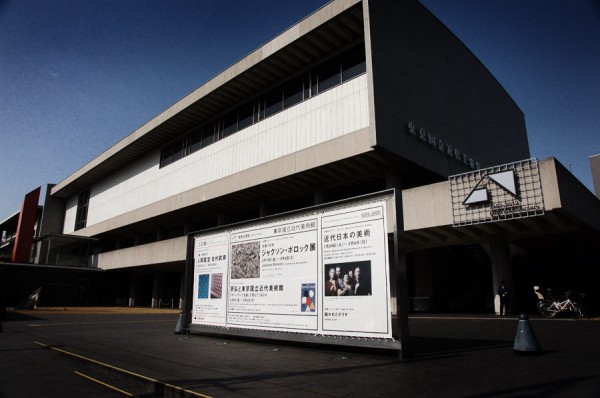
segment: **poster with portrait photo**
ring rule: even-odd
[[[385,212],[385,206],[368,204],[339,210],[322,215],[322,230],[323,282],[322,329],[324,333],[337,333],[343,335],[374,336],[391,337],[391,320],[389,290],[389,274]]]
[[[326,264],[324,267],[327,272],[324,278],[325,283],[324,290],[326,296],[337,296],[341,297],[360,296],[370,296],[372,292],[371,279],[371,265],[370,260],[362,261]]]

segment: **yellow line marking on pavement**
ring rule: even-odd
[[[173,320],[146,320],[144,321],[117,321],[95,322],[71,322],[59,323],[37,324],[28,324],[28,326],[33,327],[55,326],[70,325],[84,325],[107,324],[117,324],[140,323],[146,323],[169,322],[173,322]]]
[[[126,391],[120,389],[112,385],[106,383],[77,371],[74,371],[75,374],[88,380],[107,388],[117,392],[126,396],[131,397],[137,398],[139,397]]]
[[[156,383],[164,387],[183,392],[187,394],[192,395],[199,397],[206,398],[212,398],[212,397],[199,393],[176,386],[171,384],[165,383],[155,379],[142,375],[108,364],[89,358],[67,351],[54,347],[48,345],[40,342],[34,341],[34,343],[40,345],[44,347],[64,354],[70,356],[90,362],[101,366],[107,368],[126,374],[151,382]]]

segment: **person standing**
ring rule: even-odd
[[[354,288],[354,295],[364,296],[371,295],[371,287],[370,280],[365,276],[361,272],[360,267],[356,267],[354,271],[354,277],[355,281]]]
[[[337,266],[335,269],[335,274],[337,281],[337,287],[338,289],[341,288],[343,289],[344,285],[343,277],[340,266]]]
[[[353,270],[350,270],[348,271],[349,283],[351,287],[352,292],[354,292],[355,288],[356,281],[354,277]]]
[[[337,295],[338,285],[334,267],[329,269],[329,278],[326,282],[325,287],[325,295],[328,296],[335,296]]]
[[[353,295],[354,293],[351,286],[349,276],[348,274],[345,274],[343,278],[343,286],[338,287],[338,293],[337,291],[338,296],[346,296]]]
[[[509,290],[506,286],[505,281],[501,281],[498,289],[498,293],[500,300],[500,310],[499,315],[503,316],[501,315],[507,316],[508,314],[508,310]]]

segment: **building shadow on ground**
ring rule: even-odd
[[[491,349],[506,347],[512,347],[515,342],[506,340],[490,340],[468,339],[447,338],[435,337],[425,337],[411,336],[409,339],[411,358],[427,357],[441,355],[445,356],[449,354],[458,354],[464,352]]]
[[[46,319],[33,314],[33,309],[30,315],[30,313],[23,310],[13,311],[7,308],[3,321],[25,321],[42,320]]]

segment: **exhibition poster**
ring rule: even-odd
[[[230,266],[231,272],[229,289],[228,324],[240,327],[252,327],[285,329],[303,331],[317,331],[317,315],[316,286],[318,282],[318,231],[316,218],[305,218],[271,225],[260,228],[252,228],[231,232],[231,257]]]
[[[386,202],[391,198],[387,197],[342,205],[319,211],[315,210],[260,222],[210,234],[199,233],[194,236],[194,280],[192,314],[192,324],[235,328],[346,336],[391,338],[389,266],[386,224]]]
[[[389,278],[387,236],[385,229],[384,206],[362,206],[356,209],[347,209],[325,215],[321,218],[322,250],[323,262],[322,274],[326,278],[322,317],[322,329],[324,333],[359,336],[378,334],[383,335],[391,335],[389,296]],[[337,294],[333,294],[332,285],[337,285]]]
[[[226,326],[227,286],[229,265],[229,233],[220,233],[215,235],[210,235],[195,239],[194,246],[194,255],[192,323],[220,326]]]

